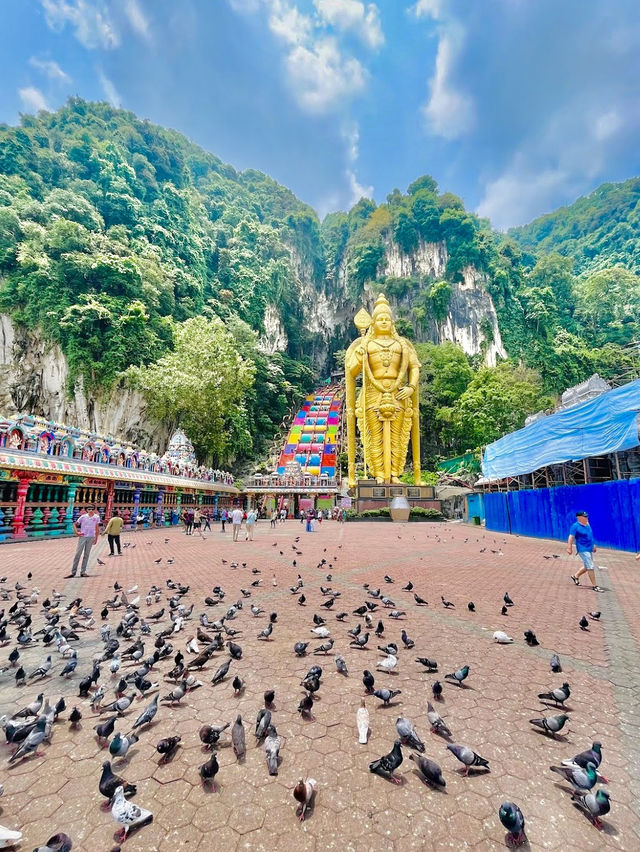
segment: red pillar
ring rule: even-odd
[[[13,528],[13,539],[27,539],[27,534],[25,530],[24,517],[26,502],[26,497],[33,475],[21,471],[18,473],[19,479],[17,493],[17,500],[14,515],[12,522]]]
[[[105,523],[111,518],[113,511],[115,484],[113,481],[109,481],[107,485],[107,497],[106,502],[105,515],[104,519]]]

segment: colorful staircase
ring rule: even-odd
[[[337,454],[341,415],[343,402],[341,387],[335,386],[321,389],[308,396],[295,417],[279,460],[277,470],[278,474],[284,474],[287,463],[294,461],[300,464],[302,474],[336,476]]]

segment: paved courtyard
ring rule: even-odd
[[[42,753],[8,766],[9,746],[2,744],[0,824],[25,831],[21,849],[33,849],[59,830],[70,834],[75,849],[102,852],[116,848],[116,827],[97,788],[102,762],[109,756],[94,739],[95,717],[87,700],[78,698],[78,684],[102,650],[100,610],[117,580],[126,590],[138,584],[143,617],[166,605],[166,578],[190,585],[184,604],[194,603],[193,616],[170,641],[189,658],[185,647],[204,611],[213,622],[258,578],[262,581],[232,623],[244,653],[221,685],[211,686],[211,676],[228,655],[218,651],[199,675],[204,686],[186,695],[180,706],[164,706],[124,761],[114,761],[114,770],[139,787],[133,801],[153,812],[154,822],[130,834],[125,850],[344,850],[502,849],[507,835],[497,816],[501,802],[517,802],[526,818],[527,849],[635,850],[640,848],[640,764],[640,596],[636,579],[640,567],[631,554],[599,550],[601,594],[573,586],[568,577],[578,566],[561,543],[504,536],[458,524],[325,523],[310,535],[290,520],[275,530],[260,522],[254,542],[234,542],[217,528],[203,541],[174,529],[125,534],[123,557],[108,559],[105,539],[94,549],[89,579],[66,579],[76,542],[67,540],[2,545],[0,552],[7,590],[19,583],[40,590],[40,604],[31,607],[34,632],[43,625],[41,602],[55,589],[94,608],[96,628],[80,635],[77,672],[70,681],[58,676],[64,663],[55,650],[51,677],[16,688],[13,668],[0,675],[1,711],[9,715],[32,701],[41,690],[53,701],[64,695],[68,704]],[[573,804],[566,784],[548,768],[590,747],[600,739],[612,808],[599,832]],[[421,781],[405,747],[397,786],[369,772],[369,762],[392,750],[397,716],[409,717],[426,746],[426,755],[441,765],[447,789],[435,792]],[[247,760],[236,763],[227,729],[218,746],[217,792],[203,789],[197,769],[207,759],[197,734],[201,725],[232,722],[242,713],[247,736]],[[452,742],[467,745],[489,761],[490,770],[463,777],[443,738],[430,733],[425,711],[436,678],[445,685],[438,709],[452,731]],[[372,635],[365,650],[350,647],[347,631],[363,620],[351,612],[366,601],[365,583],[389,596],[407,616],[395,622],[381,605],[371,616],[385,624],[382,640]],[[263,746],[255,746],[255,720],[267,688],[275,689],[273,720],[283,741],[278,776],[268,775]],[[570,683],[569,722],[555,741],[531,727],[529,719],[555,713],[536,697],[566,680]],[[358,745],[355,715],[364,694],[362,671],[374,671],[376,685],[402,690],[389,708],[369,695],[370,735],[367,745]],[[312,639],[308,652],[321,643],[310,633],[314,613],[322,614],[350,673],[338,675],[332,654],[295,657],[293,643]],[[316,663],[324,668],[311,722],[297,713],[305,672]],[[299,777],[317,779],[317,798],[306,822],[298,822],[292,791]],[[376,673],[377,646],[393,641],[400,647],[397,674]],[[160,764],[155,742],[177,732],[182,745],[168,764]],[[48,652],[39,643],[20,652],[27,674],[43,662]],[[173,687],[164,677],[173,666],[173,656],[151,671],[163,696]],[[149,700],[136,701],[116,727],[125,733]],[[444,675],[469,664],[467,689],[445,682]],[[320,584],[341,592],[331,611],[324,610]],[[164,588],[162,602],[147,607],[144,597],[152,583]],[[271,641],[256,640],[272,611],[278,614]],[[103,665],[101,679],[110,702],[118,679]],[[225,589],[224,603],[211,607],[203,602],[217,584]],[[426,656],[438,662],[438,674],[426,674],[414,658]],[[79,728],[73,731],[66,719],[74,705],[84,714]],[[510,646],[492,642],[494,630],[504,630],[516,640]],[[301,573],[306,606],[288,590]],[[578,620],[592,609],[603,615],[582,631]],[[412,593],[401,589],[410,580],[429,606],[416,606]],[[236,698],[230,682],[237,673],[247,684]],[[560,655],[563,674],[550,673],[551,653]],[[402,649],[401,628],[416,642],[413,650]],[[534,630],[540,646],[526,646],[523,631]],[[123,609],[109,612],[108,622],[115,631]],[[145,655],[152,652],[157,626],[145,641]],[[516,604],[500,615],[505,591]],[[254,602],[267,612],[255,618],[249,607]],[[3,667],[14,641],[0,652]],[[456,605],[445,610],[440,595]]]

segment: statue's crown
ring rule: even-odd
[[[377,298],[376,301],[373,312],[373,319],[378,314],[383,311],[387,313],[391,313],[391,309],[388,301],[385,295],[381,293]]]

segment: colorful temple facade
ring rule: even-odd
[[[211,510],[214,515],[224,507],[229,508],[238,492],[230,473],[198,466],[192,445],[180,429],[174,434],[163,457],[146,452],[129,444],[31,416],[0,420],[0,541],[73,534],[73,523],[87,504],[95,504],[101,516],[108,519],[117,508],[129,528],[177,524],[181,513],[186,507],[198,505]]]

